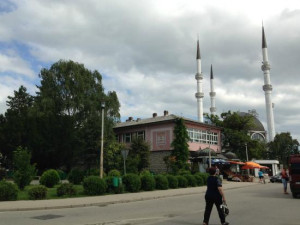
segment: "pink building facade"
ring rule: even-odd
[[[142,138],[150,144],[150,170],[154,172],[166,172],[166,166],[164,160],[165,157],[170,155],[172,150],[171,144],[174,138],[173,129],[174,131],[175,121],[178,116],[170,114],[165,110],[163,116],[158,116],[155,112],[151,118],[145,119],[138,119],[134,120],[130,116],[126,122],[119,123],[114,127],[114,131],[119,142],[125,143],[128,147],[129,146],[133,138],[137,137]],[[211,149],[217,153],[221,153],[221,128],[208,124],[185,118],[183,118],[190,138],[189,145],[189,151],[192,152],[207,148]]]

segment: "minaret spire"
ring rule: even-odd
[[[275,134],[274,116],[273,113],[273,105],[271,96],[272,92],[272,87],[270,79],[270,65],[268,60],[268,56],[266,39],[263,25],[262,28],[262,46],[263,64],[261,68],[264,74],[264,82],[263,89],[265,93],[266,114],[267,118],[268,136],[268,138],[269,142],[274,140]]]
[[[195,95],[195,96],[197,100],[197,110],[198,120],[199,122],[203,122],[203,100],[204,94],[202,88],[202,83],[203,77],[201,69],[201,60],[199,42],[199,38],[197,41],[197,53],[196,57],[197,65],[197,72],[195,76],[195,78],[197,81],[197,91]]]
[[[211,91],[210,92],[211,104],[210,111],[212,115],[215,115],[216,109],[215,104],[215,100],[216,92],[214,90],[214,84],[213,69],[212,65],[211,64],[210,79],[210,87]]]

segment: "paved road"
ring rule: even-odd
[[[24,211],[8,211],[0,213],[0,225],[60,225],[64,224],[81,225],[169,225],[191,225],[202,224],[203,213],[204,209],[204,192],[197,192],[186,195],[174,196],[161,198],[121,203],[85,207]],[[230,214],[228,218],[229,224],[250,225],[256,224],[289,225],[296,224],[300,225],[300,215],[299,211],[300,203],[300,199],[294,199],[289,195],[282,194],[282,188],[281,184],[273,184],[269,183],[264,185],[260,184],[234,188],[226,190],[227,201],[230,208]],[[210,225],[216,224],[220,224],[217,215],[216,209],[213,209]]]

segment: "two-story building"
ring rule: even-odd
[[[175,125],[175,121],[179,116],[171,114],[169,115],[168,111],[164,111],[163,116],[159,116],[155,112],[151,118],[143,119],[138,118],[134,120],[133,117],[129,117],[125,122],[118,123],[114,128],[114,131],[117,137],[118,141],[124,143],[129,146],[134,137],[138,137],[143,139],[149,143],[150,147],[150,170],[156,172],[165,172],[167,168],[163,158],[170,155],[172,150],[171,144],[174,138],[173,132]],[[221,128],[210,124],[200,122],[190,119],[182,117],[184,120],[190,139],[188,143],[190,152],[195,152],[208,148],[217,153],[221,153]]]

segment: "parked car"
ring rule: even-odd
[[[270,177],[270,182],[275,183],[281,183],[282,182],[281,173],[277,173],[276,175]]]

